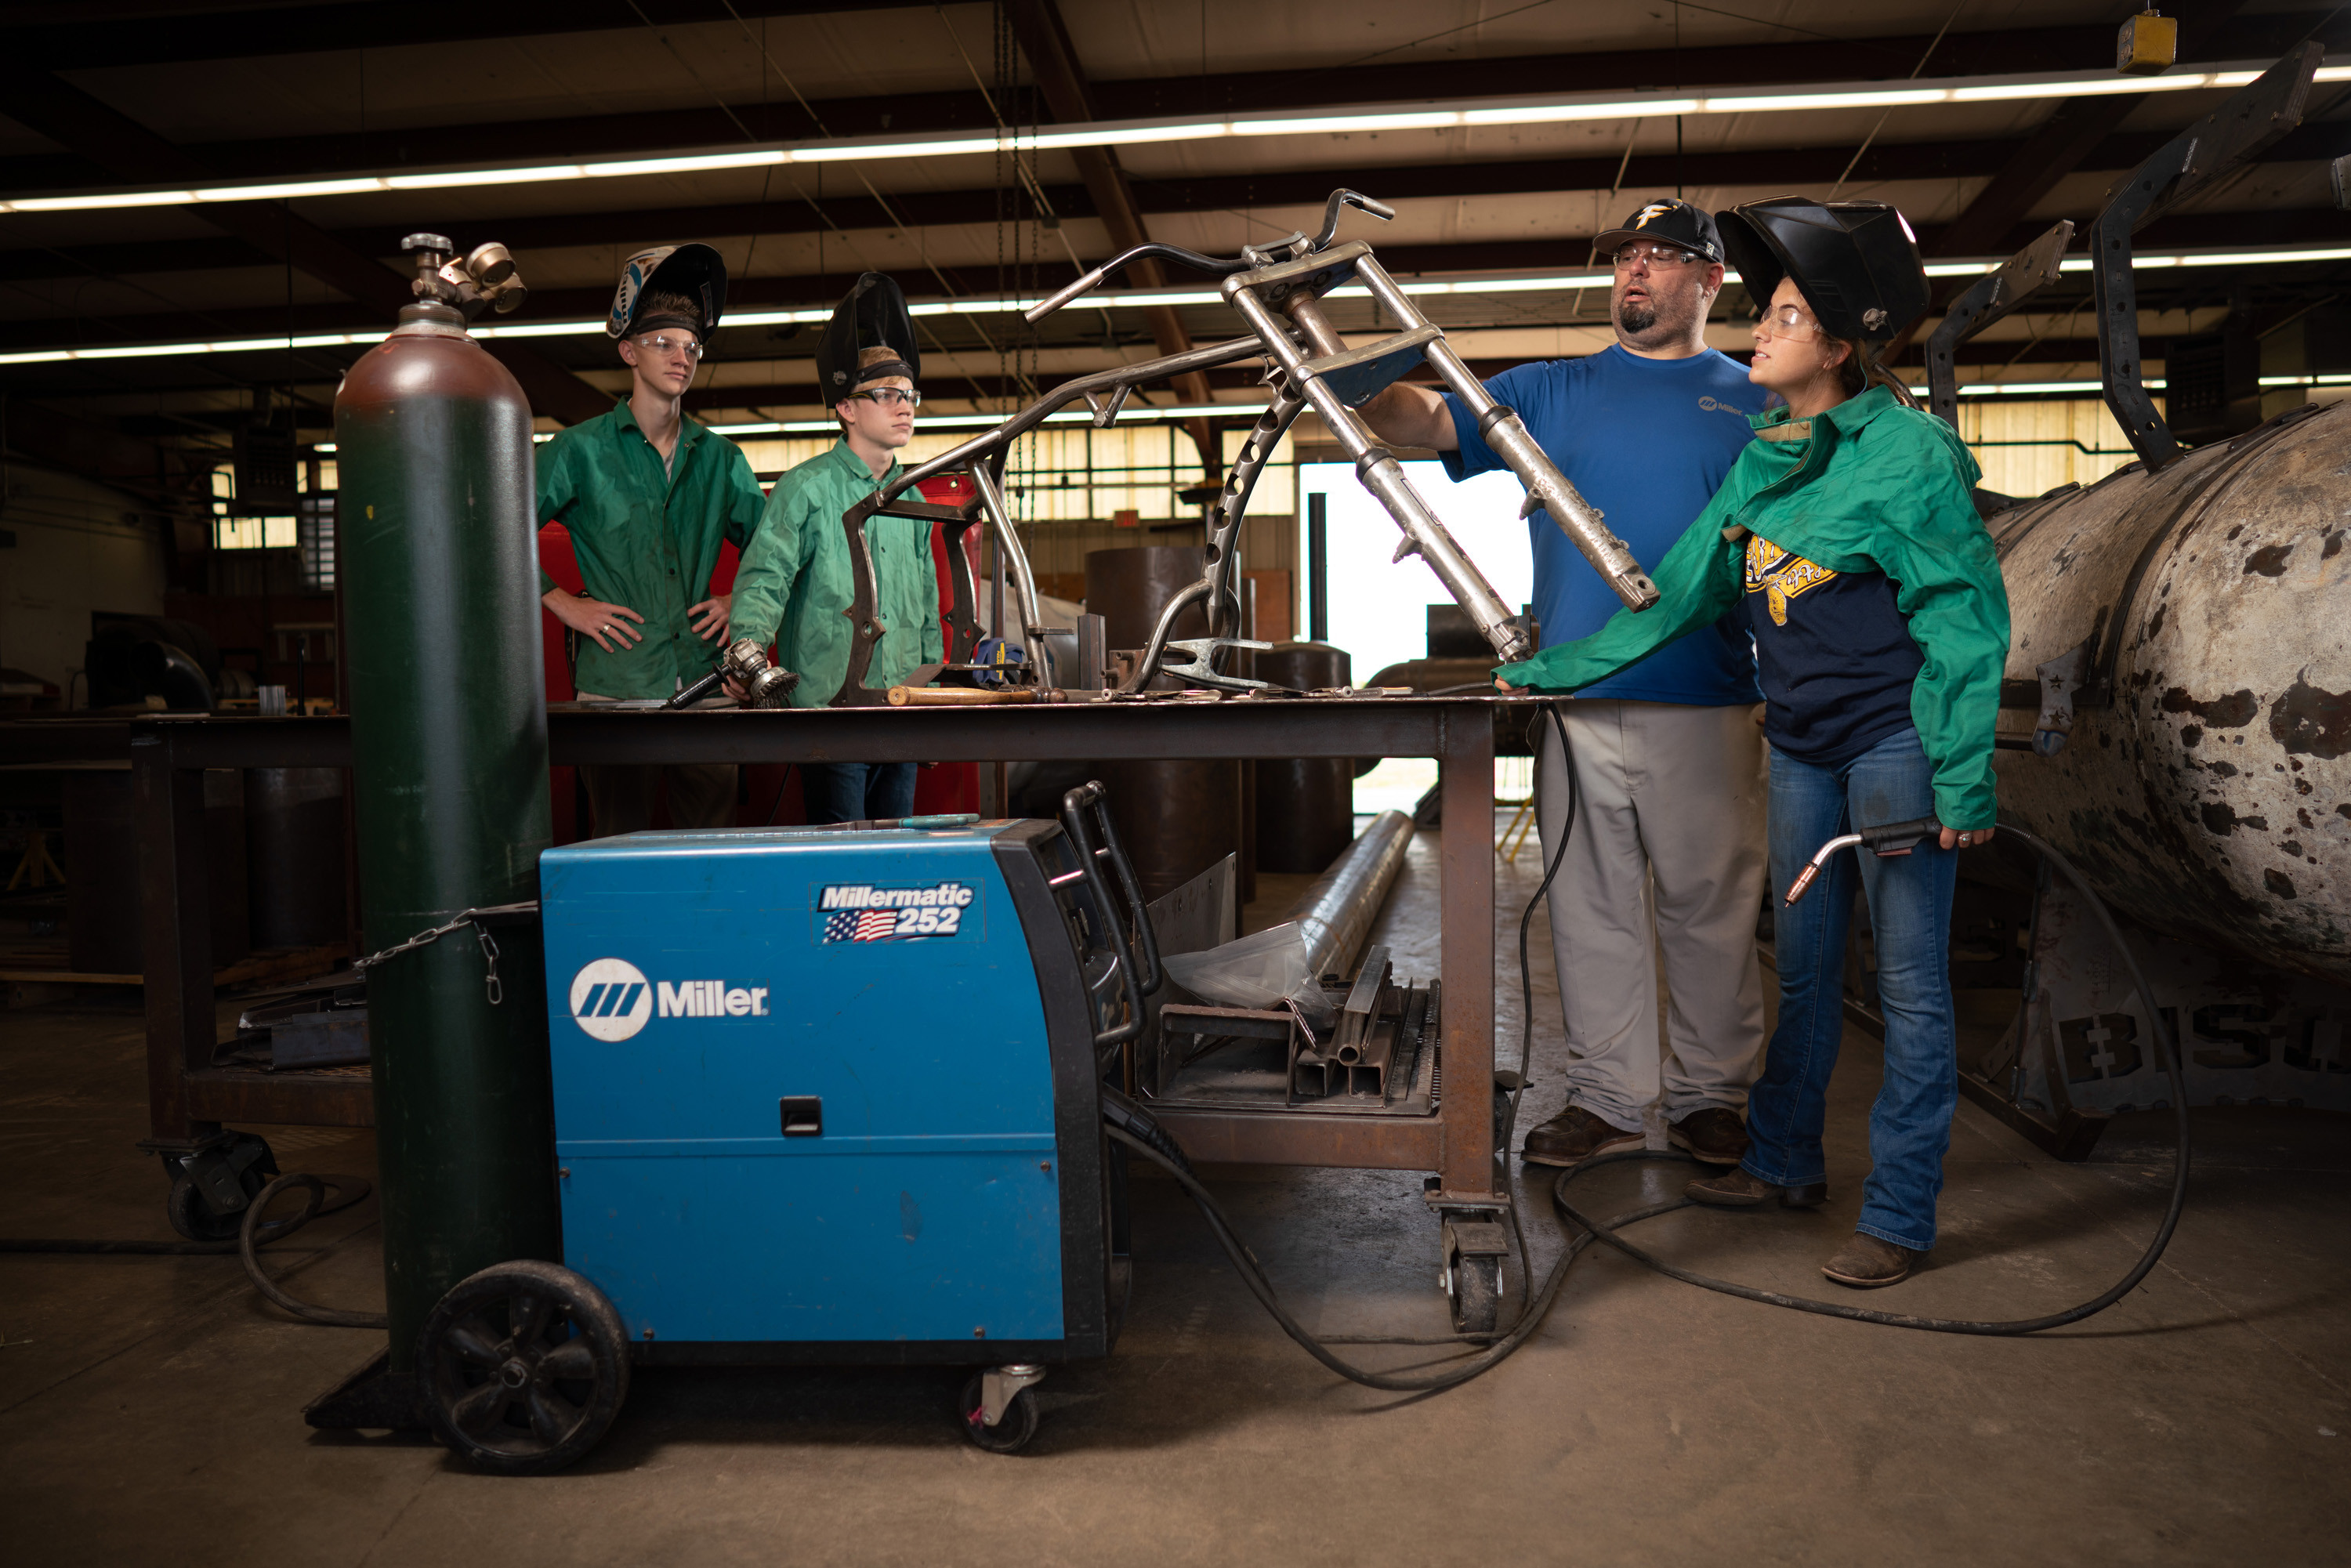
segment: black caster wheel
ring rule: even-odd
[[[500,1474],[534,1476],[561,1469],[587,1453],[605,1435],[625,1397],[631,1362],[625,1329],[606,1297],[583,1277],[557,1264],[518,1260],[482,1270],[459,1282],[438,1302],[420,1333],[417,1368],[422,1402],[439,1439],[478,1469]]]
[[[175,1232],[196,1242],[234,1242],[238,1237],[248,1204],[280,1172],[266,1141],[255,1134],[233,1134],[225,1144],[207,1149],[185,1161],[167,1155],[164,1164],[172,1180],[166,1201],[166,1217]]]
[[[1039,1424],[1039,1412],[1030,1389],[1022,1387],[1007,1406],[998,1425],[992,1427],[984,1422],[982,1386],[984,1373],[975,1373],[964,1387],[958,1409],[965,1436],[977,1447],[993,1453],[1014,1453],[1026,1446],[1034,1437]]]
[[[1468,1334],[1491,1334],[1499,1323],[1503,1260],[1497,1256],[1454,1256],[1447,1271],[1447,1292],[1456,1333]]]

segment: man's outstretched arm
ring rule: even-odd
[[[1399,382],[1394,383],[1361,406],[1358,413],[1381,441],[1394,445],[1440,451],[1455,451],[1459,444],[1451,414],[1442,397],[1430,388]]]

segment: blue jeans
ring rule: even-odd
[[[1934,1244],[1936,1206],[1956,1103],[1956,1034],[1948,957],[1958,855],[1929,840],[1902,857],[1882,859],[1863,848],[1839,852],[1796,906],[1776,908],[1776,955],[1782,1000],[1762,1076],[1750,1092],[1748,1173],[1783,1187],[1823,1181],[1825,1091],[1838,1055],[1844,1024],[1840,998],[1855,875],[1860,875],[1875,936],[1879,998],[1886,1023],[1884,1081],[1870,1118],[1871,1170],[1857,1230],[1921,1252]],[[1822,843],[1853,829],[1935,815],[1930,768],[1915,729],[1905,727],[1841,769],[1826,769],[1771,751],[1768,830],[1772,887],[1779,898]]]
[[[895,820],[913,815],[916,772],[916,764],[806,763],[800,766],[808,823],[817,825],[871,820]]]

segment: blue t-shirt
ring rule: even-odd
[[[1488,382],[1493,396],[1517,410],[1533,438],[1646,568],[1653,569],[1711,498],[1752,434],[1746,415],[1761,408],[1764,394],[1738,362],[1715,350],[1674,360],[1646,360],[1614,344],[1596,355],[1518,366]],[[1750,705],[1762,699],[1745,621],[1736,611],[1710,627],[1687,634],[1578,695],[1699,706]],[[1545,648],[1596,632],[1622,601],[1543,510],[1528,518],[1532,552],[1534,608]],[[1485,443],[1459,400],[1447,393],[1459,449],[1441,455],[1454,480],[1507,466]]]
[[[1801,761],[1831,770],[1840,768],[1912,724],[1913,683],[1925,660],[1898,609],[1894,582],[1882,572],[1838,572],[1821,567],[1758,536],[1749,537],[1745,564],[1744,621],[1752,632],[1767,705],[1765,731],[1773,747]]]

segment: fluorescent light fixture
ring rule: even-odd
[[[2238,62],[2149,77],[2124,77],[2104,70],[1930,79],[1896,83],[1858,82],[1769,87],[1702,94],[1614,91],[1418,104],[1350,105],[1311,115],[1263,112],[1213,119],[1165,118],[1061,126],[1034,134],[956,132],[683,150],[642,157],[505,167],[493,165],[178,188],[105,191],[0,200],[0,213],[34,213],[266,200],[712,172],[786,164],[926,158],[1235,138],[1371,133],[1385,131],[1461,130],[1570,121],[1831,110],[2231,89],[2253,80],[2264,67]],[[2351,81],[2351,66],[2325,66],[2316,72],[2318,81]]]
[[[371,344],[381,341],[389,329],[280,337],[37,349],[0,353],[0,365],[47,363],[87,360],[149,358]],[[1427,277],[1407,275],[1396,277],[1397,285],[1409,296],[1492,297],[1528,293],[1556,293],[1611,286],[1610,272],[1579,270]],[[2314,246],[2259,250],[2162,252],[2137,256],[2134,266],[2143,269],[2351,261],[2351,246]],[[1108,309],[1215,305],[1221,298],[1215,290],[1195,287],[1103,290],[1081,298],[1068,308]],[[601,335],[606,323],[601,319],[520,322],[492,320],[472,326],[471,334],[479,339],[527,339]],[[917,301],[908,307],[914,316],[1001,315],[1025,310],[1038,303],[1037,296],[975,296]],[[748,327],[828,322],[831,306],[737,312],[726,318],[726,325]],[[1931,263],[1926,269],[1929,277],[1979,276],[2001,265],[2005,259],[1978,258]],[[1332,290],[1335,300],[1366,298],[1360,284]],[[2062,264],[2068,273],[2089,270],[2088,257],[2074,257]],[[1729,271],[1725,282],[1739,282],[1739,274]]]

